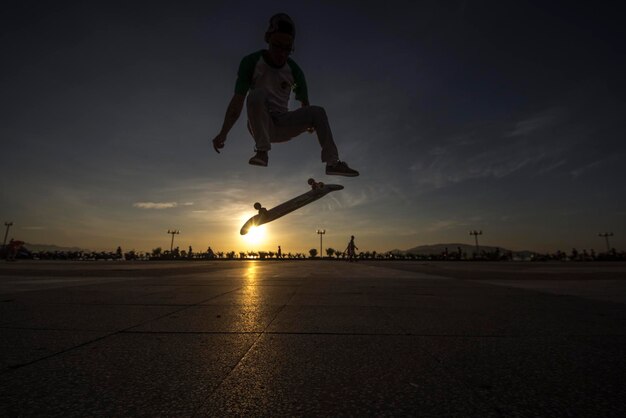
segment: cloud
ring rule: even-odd
[[[144,209],[155,209],[160,210],[165,209],[174,208],[178,206],[178,202],[138,202],[133,204],[133,207]]]
[[[532,171],[534,175],[544,175],[563,167],[566,163],[569,150],[577,143],[579,138],[562,133],[554,136],[553,127],[565,120],[565,110],[553,108],[511,123],[496,123],[483,126],[464,134],[453,134],[431,142],[436,144],[416,160],[409,162],[408,166],[414,186],[419,193],[439,189],[475,179],[501,179],[524,170]]]
[[[457,229],[460,228],[468,228],[473,225],[483,222],[483,218],[479,216],[475,216],[470,218],[462,219],[438,219],[434,220],[427,224],[422,227],[422,232],[434,233]]]
[[[550,152],[539,148],[527,148],[517,145],[511,145],[510,147],[493,149],[471,155],[464,156],[460,153],[443,158],[435,158],[427,165],[420,161],[413,164],[410,169],[414,174],[414,180],[420,189],[437,189],[469,180],[483,178],[490,178],[501,179],[525,168],[538,165],[549,160],[552,165]]]
[[[570,174],[573,179],[575,179],[579,177],[584,173],[601,165],[603,161],[602,160],[598,160],[585,165],[574,170],[570,170]]]
[[[424,231],[429,232],[437,232],[451,229],[455,228],[459,226],[465,226],[469,224],[456,220],[437,220],[432,222],[424,228]]]
[[[554,163],[555,164],[548,165],[542,168],[535,172],[534,176],[539,176],[553,171],[558,168],[563,166],[568,162],[565,160],[559,160]]]
[[[516,122],[514,128],[507,133],[504,137],[511,137],[528,135],[542,129],[544,129],[554,124],[563,112],[558,109],[549,109],[539,114]]]

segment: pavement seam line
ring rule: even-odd
[[[224,383],[232,374],[248,355],[264,334],[269,333],[265,330],[269,328],[276,318],[289,304],[302,285],[300,283],[292,294],[287,302],[280,307],[264,329],[259,333],[257,337],[246,351],[231,369],[215,387],[211,393],[202,401],[194,411],[192,415],[193,417],[197,417],[200,411],[210,400]]]
[[[233,290],[220,294],[199,302],[193,305],[190,305],[178,310],[163,315],[156,318],[152,318],[139,324],[120,330],[111,333],[66,349],[37,359],[29,362],[10,366],[3,371],[0,371],[0,375],[23,368],[58,355],[62,355],[72,350],[80,348],[85,346],[119,334],[123,334],[132,329],[146,324],[153,321],[158,320],[192,307],[197,306],[207,301],[241,289],[240,287]],[[72,332],[76,330],[68,330]]]
[[[243,285],[232,290],[216,295],[204,300],[195,303],[190,305],[185,305],[180,309],[155,318],[153,318],[144,322],[125,329],[117,332],[124,333],[128,333],[128,331],[133,329],[144,325],[150,322],[157,321],[171,315],[176,314],[188,309],[200,306],[205,303],[211,300],[237,291],[243,288]]]

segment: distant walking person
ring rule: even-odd
[[[317,132],[318,141],[322,149],[321,158],[326,164],[326,175],[359,176],[358,171],[352,169],[344,162],[340,161],[338,152],[324,108],[310,105],[304,73],[296,63],[289,57],[293,51],[293,45],[295,37],[295,25],[291,18],[282,12],[271,17],[264,41],[268,43],[268,49],[260,50],[244,57],[240,64],[234,94],[228,106],[221,131],[213,140],[213,146],[216,152],[223,148],[229,132],[240,115],[247,95],[248,128],[256,143],[255,154],[249,161],[249,165],[268,166],[268,153],[271,148],[271,144],[288,141],[306,131]],[[289,111],[288,104],[292,90],[295,94],[295,99],[301,102],[301,108]]]
[[[354,242],[354,236],[351,236],[351,239],[345,251],[343,251],[347,253],[349,262],[355,262],[356,260],[356,250],[358,250]]]
[[[283,258],[282,257],[281,246],[278,246],[277,257],[279,259]]]
[[[11,239],[8,245],[7,246],[7,253],[6,260],[9,261],[16,261],[17,256],[24,243],[23,241],[19,241],[17,240]]]

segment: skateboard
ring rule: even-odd
[[[314,179],[310,178],[307,183],[311,186],[311,190],[268,210],[262,206],[259,202],[254,203],[254,207],[259,213],[250,218],[242,227],[240,231],[241,236],[247,234],[251,227],[261,225],[275,220],[287,214],[300,208],[321,198],[331,192],[343,189],[343,185],[329,184],[325,184],[322,182],[316,182]]]

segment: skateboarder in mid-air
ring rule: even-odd
[[[282,12],[271,17],[265,39],[268,44],[268,49],[255,52],[243,58],[240,64],[234,93],[227,110],[221,131],[213,140],[213,146],[216,152],[223,148],[229,132],[240,115],[247,94],[247,104],[248,128],[256,143],[256,154],[249,160],[249,164],[266,167],[268,163],[268,154],[272,143],[288,141],[306,131],[316,131],[322,150],[321,155],[322,161],[326,163],[326,175],[359,176],[358,171],[352,169],[344,162],[339,160],[338,152],[324,108],[310,105],[305,78],[301,68],[288,56],[292,53],[295,36],[295,25],[289,16]],[[289,97],[293,89],[296,100],[301,101],[301,108],[289,111],[288,107]]]

